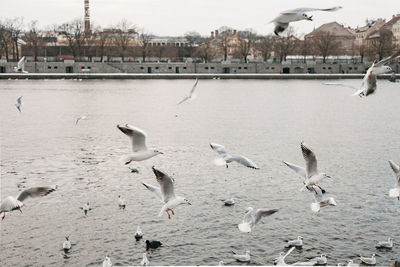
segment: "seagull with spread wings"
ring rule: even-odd
[[[186,199],[184,197],[176,196],[174,190],[174,182],[172,178],[166,174],[157,169],[153,166],[152,168],[157,180],[161,187],[158,187],[148,184],[142,182],[143,185],[149,190],[154,193],[157,198],[162,202],[165,203],[161,209],[158,217],[162,216],[163,212],[167,212],[169,220],[171,217],[168,211],[171,211],[172,215],[175,215],[173,209],[181,204],[186,204],[191,205],[191,203]]]
[[[125,165],[129,164],[132,161],[142,161],[153,157],[159,154],[164,154],[156,149],[151,149],[147,148],[146,143],[146,138],[147,134],[142,130],[138,128],[128,124],[124,126],[117,125],[118,129],[119,129],[131,139],[132,145],[133,153],[123,156],[121,160],[123,161]]]
[[[319,173],[317,166],[317,160],[315,155],[313,151],[303,142],[301,142],[301,148],[304,159],[306,163],[306,168],[300,167],[289,162],[283,161],[286,165],[298,174],[304,178],[304,185],[301,189],[302,192],[306,188],[311,191],[313,185],[314,185],[324,178],[332,178],[325,173]]]
[[[269,216],[277,212],[280,209],[270,209],[272,210],[258,209],[254,214],[252,206],[246,209],[246,213],[241,224],[238,225],[239,230],[242,232],[246,233],[250,233],[256,224],[264,217]]]
[[[339,83],[322,83],[325,85],[331,85],[342,86],[352,88],[356,90],[353,96],[365,97],[372,94],[376,92],[377,86],[377,75],[388,73],[392,72],[392,68],[386,64],[400,56],[400,50],[394,54],[388,57],[383,59],[376,63],[374,62],[368,69],[362,81],[360,88],[358,88],[352,85]]]
[[[22,97],[24,96],[19,96],[17,99],[17,103],[15,105],[19,112],[21,112],[21,108],[23,104],[22,103]]]
[[[184,102],[188,100],[192,100],[194,99],[196,95],[194,93],[199,81],[197,78],[190,92],[189,91],[189,95],[185,96],[186,97],[182,99],[178,104],[178,105],[183,103]]]
[[[17,67],[14,67],[14,72],[17,72],[28,73],[28,72],[24,70],[26,57],[24,55],[18,62]]]
[[[54,187],[46,186],[44,187],[36,187],[30,188],[20,192],[17,197],[9,196],[4,200],[1,202],[0,209],[0,214],[4,213],[2,219],[3,221],[6,215],[6,212],[10,212],[14,210],[18,210],[22,213],[21,207],[24,205],[23,201],[29,198],[32,198],[45,196],[56,190],[56,186]]]
[[[210,147],[215,151],[218,153],[219,157],[217,157],[213,162],[217,165],[226,165],[226,168],[228,168],[228,163],[232,162],[236,162],[250,168],[256,169],[260,169],[259,168],[254,162],[247,158],[243,156],[232,156],[228,154],[224,146],[214,143],[210,143]]]
[[[275,26],[274,31],[275,35],[279,36],[279,33],[281,33],[287,29],[289,25],[290,22],[300,21],[303,20],[307,20],[312,21],[312,16],[308,16],[305,12],[320,11],[335,11],[340,9],[343,7],[338,6],[337,7],[327,8],[328,9],[310,8],[299,8],[291,10],[284,11],[280,13],[280,15],[270,22],[273,22]]]
[[[334,198],[332,197],[324,199],[322,192],[322,191],[318,186],[314,185],[312,187],[314,194],[314,201],[310,206],[312,211],[315,212],[319,212],[321,207],[328,206],[328,205],[332,206],[336,206],[337,204]]]

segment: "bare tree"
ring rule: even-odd
[[[285,36],[274,37],[274,50],[279,57],[280,58],[280,62],[284,61],[288,55],[293,49],[295,45],[295,43],[297,39],[295,36],[295,32],[293,28],[290,25],[286,31]]]
[[[337,48],[341,42],[337,41],[336,42],[336,37],[332,34],[329,32],[319,32],[310,38],[313,44],[313,47],[318,55],[321,55],[323,58],[323,63],[327,62],[326,61],[326,57],[333,55],[337,52]]]
[[[202,39],[202,38],[198,32],[192,31],[191,32],[187,32],[184,36],[187,41],[188,41],[188,45],[186,49],[189,57],[193,57],[196,47],[198,47]]]
[[[219,29],[218,41],[218,46],[221,51],[223,54],[224,61],[226,61],[228,56],[228,52],[230,48],[230,44],[229,41],[232,36],[232,30],[230,27],[224,26]]]
[[[312,44],[310,40],[309,39],[305,39],[303,40],[299,40],[296,42],[297,52],[298,54],[303,56],[303,63],[306,63],[306,57],[312,53]]]
[[[239,30],[238,35],[241,39],[238,44],[237,48],[240,55],[244,62],[247,62],[247,59],[255,45],[256,39],[257,36],[255,31],[252,29],[246,29],[248,30],[240,31]]]
[[[355,49],[358,54],[360,57],[361,64],[362,62],[363,64],[364,57],[367,52],[367,47],[363,42],[355,46]]]
[[[10,30],[6,21],[4,22],[0,21],[0,56],[4,53],[5,55],[7,60],[9,60],[9,54],[12,47],[12,35]]]
[[[60,35],[64,36],[65,39],[67,39],[70,49],[75,59],[81,59],[83,45],[85,44],[86,38],[83,21],[79,19],[75,19],[74,21],[67,23],[65,23],[58,27],[58,31]]]
[[[202,44],[196,49],[196,51],[195,55],[199,57],[205,62],[209,62],[210,59],[214,58],[217,52],[214,45],[211,43],[215,40],[213,39],[207,38],[203,38]]]
[[[369,53],[372,58],[375,58],[377,54],[379,60],[380,60],[386,56],[389,56],[393,51],[395,47],[394,48],[393,39],[393,34],[390,30],[386,29],[382,29],[378,31],[379,36],[378,37],[369,39],[368,42]]]
[[[35,63],[37,61],[37,57],[39,52],[39,48],[43,46],[45,44],[44,43],[38,32],[39,32],[37,25],[37,21],[31,21],[29,25],[29,29],[25,34],[24,39],[26,42],[26,46],[32,51]]]
[[[259,36],[256,41],[255,44],[255,46],[256,50],[260,52],[262,56],[264,61],[267,61],[269,58],[274,48],[274,39],[272,35],[269,35],[265,36]]]
[[[137,33],[136,27],[125,19],[122,20],[122,21],[118,23],[114,29],[113,37],[114,43],[118,46],[122,60],[123,61],[124,61],[124,57],[129,46]]]
[[[99,52],[98,54],[101,58],[102,62],[105,55],[107,47],[111,44],[112,35],[112,31],[108,30],[104,30],[100,27],[98,27],[94,29],[94,34],[96,37],[96,41]]]
[[[150,42],[152,39],[152,35],[144,30],[143,29],[139,35],[139,37],[138,44],[141,49],[142,62],[145,62],[147,57],[150,50]]]
[[[18,47],[18,39],[19,39],[22,32],[23,20],[22,18],[15,18],[11,20],[9,20],[9,26],[8,26],[11,33],[12,38],[13,42],[13,58],[17,60],[20,58]]]

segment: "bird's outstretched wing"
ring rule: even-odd
[[[283,163],[295,172],[304,178],[307,178],[306,170],[302,167],[296,165],[285,161],[283,161]]]
[[[147,150],[146,141],[146,133],[142,130],[138,128],[128,124],[124,126],[117,125],[118,128],[131,139],[132,143],[132,147],[134,152],[145,150]]]
[[[222,158],[229,157],[229,155],[226,150],[224,146],[214,143],[210,143],[210,147],[219,154]]]
[[[197,86],[199,80],[197,78],[191,90],[190,91],[188,96],[187,96],[178,103],[178,105],[188,100],[193,98],[194,97],[194,93]]]
[[[25,57],[24,55],[19,61],[17,67],[18,65],[18,69],[22,69],[20,70],[24,71]]]
[[[170,200],[175,198],[174,189],[174,184],[172,179],[171,178],[171,177],[157,169],[153,166],[152,168],[157,180],[160,185],[161,194],[162,194],[164,202],[168,202]]]
[[[313,151],[303,142],[301,142],[301,146],[303,157],[306,163],[306,166],[307,176],[310,177],[314,175],[318,174],[317,164],[317,160],[315,155]]]
[[[301,13],[315,11],[336,11],[342,8],[341,6],[337,6],[333,7],[324,9],[314,8],[300,8],[284,11],[280,13],[282,14],[288,14]]]
[[[391,167],[395,174],[398,174],[400,172],[400,168],[398,164],[397,164],[391,160],[389,160],[389,163]]]
[[[277,212],[280,209],[263,210],[265,209],[258,209],[255,214],[255,220],[254,224],[257,224],[261,219],[263,217],[269,216]]]
[[[27,189],[28,190],[21,191],[17,197],[17,201],[18,200],[22,202],[26,199],[30,197],[32,198],[45,196],[55,191],[57,187],[56,186],[54,187],[44,186],[46,187],[35,187]]]
[[[400,56],[400,51],[399,51],[394,54],[381,60],[374,65],[377,67],[382,66],[388,63],[394,59]]]
[[[162,202],[163,202],[163,199],[160,188],[155,186],[149,185],[151,184],[147,184],[143,182],[142,183],[149,191],[153,192],[158,199]]]
[[[231,158],[231,160],[241,164],[247,167],[255,169],[259,169],[259,168],[254,162],[247,158],[243,156],[235,156]]]
[[[335,83],[325,82],[321,84],[325,85],[332,86],[330,85],[339,86],[351,88],[356,90],[360,89],[357,87],[352,85],[340,83]]]

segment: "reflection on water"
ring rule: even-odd
[[[293,239],[300,235],[304,237],[304,249],[294,250],[285,262],[305,261],[324,253],[328,254],[328,263],[333,265],[363,255],[379,254],[378,265],[391,265],[400,255],[398,243],[391,251],[376,251],[376,240],[386,240],[388,236],[400,241],[399,221],[400,201],[388,198],[388,191],[393,186],[395,178],[388,164],[389,158],[400,163],[399,128],[398,122],[400,93],[398,85],[381,80],[376,95],[363,99],[350,97],[352,91],[346,88],[322,87],[320,81],[200,80],[198,87],[198,96],[194,101],[177,106],[177,102],[186,94],[193,84],[190,80],[105,81],[0,81],[1,139],[1,198],[16,194],[25,187],[58,184],[59,190],[44,198],[27,200],[22,215],[18,212],[10,213],[1,224],[0,245],[2,266],[37,265],[100,265],[107,254],[115,265],[140,264],[145,247],[144,240],[160,240],[164,246],[147,254],[152,265],[216,265],[221,260],[229,264],[240,264],[233,261],[231,250],[239,251],[251,250],[251,264],[271,264],[281,251],[285,251],[286,240]],[[319,214],[311,214],[312,193],[300,192],[301,179],[283,164],[282,159],[303,166],[299,143],[303,140],[312,147],[317,155],[320,170],[334,177],[321,183],[336,200],[339,206],[322,209]],[[154,165],[175,177],[177,194],[185,196],[194,205],[178,207],[171,221],[165,216],[157,218],[161,204],[140,182],[157,184],[150,168]],[[115,126],[122,123],[130,123],[148,132],[148,144],[166,153],[143,162],[132,163],[131,167],[140,169],[140,173],[133,173],[119,162],[120,157],[132,150],[129,141]],[[228,169],[212,165],[216,153],[209,148],[210,141],[222,144],[233,154],[244,154],[260,166],[260,170],[252,170],[233,163]],[[256,208],[281,208],[280,212],[262,220],[249,235],[239,233],[237,226],[249,206]],[[66,234],[75,242],[67,255],[61,249]],[[18,95],[24,95],[23,113],[16,111],[14,104]],[[79,207],[89,201],[93,210],[85,217]],[[133,235],[140,224],[144,234],[144,239],[136,242]],[[235,206],[225,208],[219,199],[235,198]],[[118,210],[118,194],[128,203],[125,210]],[[75,120],[82,114],[89,115],[76,126]],[[348,83],[358,86],[359,81],[349,79]]]

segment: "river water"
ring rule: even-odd
[[[377,94],[365,98],[351,97],[352,88],[322,86],[319,80],[201,80],[197,88],[198,97],[193,101],[177,105],[193,85],[194,80],[40,80],[0,81],[1,147],[1,199],[33,186],[58,185],[57,191],[43,198],[26,200],[21,212],[10,212],[1,223],[0,246],[2,266],[20,266],[63,265],[67,266],[100,265],[107,254],[115,265],[138,265],[146,248],[143,240],[160,240],[164,246],[147,254],[152,265],[216,265],[220,260],[235,265],[231,251],[251,251],[251,264],[271,265],[281,251],[285,251],[285,240],[303,236],[304,249],[296,249],[286,259],[287,263],[307,260],[325,252],[330,266],[351,259],[358,263],[358,255],[369,256],[378,253],[377,264],[388,266],[400,258],[400,200],[388,198],[388,190],[394,186],[395,177],[388,163],[389,158],[400,163],[400,86],[380,79]],[[302,185],[300,178],[283,164],[282,160],[304,166],[300,145],[303,139],[317,154],[319,169],[334,178],[320,182],[328,194],[336,199],[337,207],[324,207],[316,215],[310,211],[313,194],[299,191]],[[157,217],[162,204],[140,183],[158,184],[151,170],[152,165],[175,177],[175,193],[189,199],[193,205],[180,205],[169,221],[166,215]],[[121,156],[131,151],[130,141],[115,125],[129,123],[145,130],[148,135],[147,144],[166,153],[143,162],[130,163],[141,171],[136,175],[118,161]],[[256,171],[234,163],[228,168],[212,164],[216,154],[209,146],[210,142],[222,143],[230,153],[245,155],[260,166]],[[240,233],[237,226],[249,206],[256,208],[280,208],[279,212],[262,220],[250,234]],[[376,240],[385,240],[390,236],[396,241],[392,251],[382,251],[375,248]],[[65,235],[71,236],[72,248],[67,255],[61,250]],[[133,236],[137,225],[141,225],[145,238],[137,243]],[[235,197],[236,206],[226,208],[219,199]],[[121,211],[116,203],[119,194],[127,201],[127,208]],[[86,217],[79,208],[88,201],[93,209]],[[21,94],[24,105],[20,114],[13,104]],[[88,118],[75,125],[75,119],[84,113]],[[359,86],[360,80],[347,80],[346,83]]]

